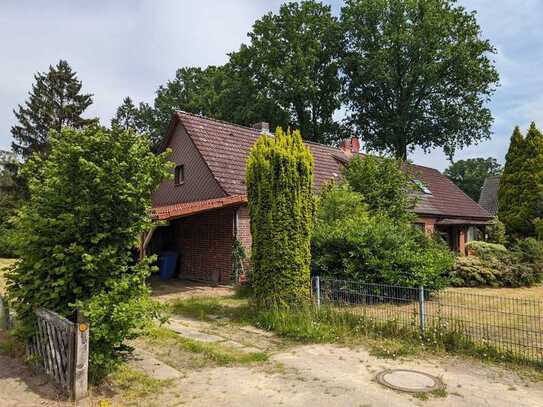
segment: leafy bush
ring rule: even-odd
[[[416,188],[411,180],[414,174],[410,174],[402,168],[403,162],[392,159],[381,157],[367,156],[363,158],[357,156],[351,160],[345,172],[345,179],[354,192],[358,192],[371,213],[383,213],[394,219],[408,218],[413,221],[413,213],[409,210],[414,207],[415,201],[410,193]]]
[[[251,277],[257,304],[265,307],[273,304],[277,306],[302,302],[309,298],[310,282],[310,241],[314,212],[314,200],[312,192],[313,170],[313,158],[307,147],[303,143],[299,131],[284,133],[279,127],[274,137],[262,135],[252,148],[247,161],[247,185],[248,201],[251,221],[252,249],[251,255],[252,271]]]
[[[35,332],[34,307],[45,307],[67,317],[79,306],[90,320],[90,358],[91,378],[98,379],[107,373],[119,360],[120,352],[126,350],[125,341],[138,333],[139,328],[156,315],[158,309],[149,299],[145,280],[154,269],[151,265],[153,258],[139,264],[134,264],[133,249],[139,235],[150,226],[149,210],[151,193],[168,171],[165,155],[153,155],[145,139],[130,131],[109,131],[95,126],[81,131],[67,128],[60,133],[51,133],[51,147],[48,159],[35,156],[25,164],[24,171],[29,181],[30,199],[20,210],[16,219],[15,241],[20,260],[7,275],[9,299],[20,320],[20,336],[28,337]]]
[[[462,287],[472,287],[485,286],[498,287],[502,286],[499,276],[499,269],[490,264],[483,262],[478,256],[461,256],[456,259],[454,267],[450,274],[450,282],[453,286]]]
[[[515,255],[518,261],[523,262],[537,264],[543,263],[543,242],[540,241],[533,238],[518,239],[512,246],[511,250]]]
[[[543,244],[532,238],[528,238],[517,241],[510,251],[501,245],[475,241],[468,243],[468,249],[476,255],[457,258],[454,268],[450,274],[451,284],[457,286],[467,286],[518,287],[529,286],[541,282],[543,275]]]
[[[358,204],[362,201],[360,195],[352,191],[347,185],[328,187],[321,195],[316,224],[312,239],[313,255],[312,267],[314,273],[324,276],[367,283],[376,283],[411,286],[424,285],[431,289],[437,289],[443,287],[445,283],[444,274],[452,267],[454,259],[452,254],[440,241],[429,238],[407,221],[395,220],[382,213],[371,216]]]
[[[508,255],[508,251],[506,247],[500,244],[491,243],[480,241],[470,241],[466,246],[469,252],[483,259],[489,260],[490,259],[501,258]]]
[[[240,240],[236,238],[233,243],[232,248],[232,259],[233,267],[232,278],[234,283],[240,283],[240,276],[244,274],[246,278],[250,278],[249,277],[244,264],[245,264],[247,259],[247,255],[244,247]]]
[[[493,243],[505,245],[507,242],[505,225],[495,216],[492,221],[486,226],[486,235],[487,235],[486,239],[489,243]]]

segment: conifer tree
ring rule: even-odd
[[[505,224],[507,233],[511,235],[518,235],[523,228],[524,220],[520,212],[523,196],[522,190],[523,183],[521,179],[525,154],[525,140],[518,126],[514,130],[511,139],[509,148],[506,157],[506,161],[503,173],[500,182],[498,198],[498,218]]]
[[[310,296],[310,240],[313,224],[314,200],[312,195],[313,157],[304,145],[299,131],[285,133],[278,127],[274,138],[262,134],[253,147],[247,161],[247,190],[251,221],[252,245],[252,281],[258,306],[284,306],[302,302]]]
[[[48,72],[38,72],[35,76],[35,82],[32,86],[28,99],[23,106],[19,105],[14,113],[19,123],[11,128],[11,133],[14,139],[11,149],[25,160],[35,152],[46,154],[49,147],[49,130],[60,132],[63,127],[79,128],[97,121],[97,119],[85,119],[80,116],[92,103],[92,94],[81,94],[82,84],[66,60],[61,60],[56,66],[50,66]]]
[[[522,194],[522,200],[521,205],[518,211],[518,216],[523,220],[519,231],[522,236],[535,236],[534,220],[543,217],[543,135],[532,121],[525,139],[524,158],[522,162],[522,170],[519,177],[521,182]]]
[[[111,123],[111,127],[117,127],[126,130],[130,129],[134,130],[139,133],[145,132],[143,123],[140,117],[140,113],[138,108],[134,104],[130,97],[125,97],[123,101],[122,105],[117,108],[116,115],[112,118]]]

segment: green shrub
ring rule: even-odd
[[[497,218],[499,217],[494,217],[492,221],[486,226],[486,239],[489,243],[493,243],[505,245],[507,242],[505,225]]]
[[[534,285],[542,281],[543,275],[543,244],[535,239],[528,238],[517,241],[510,251],[501,245],[475,241],[469,243],[468,248],[476,256],[458,257],[450,274],[451,284],[457,286],[466,286],[470,287],[481,286],[504,287],[521,287]]]
[[[511,249],[515,256],[518,261],[523,262],[537,264],[543,263],[543,242],[539,241],[534,238],[526,238],[522,239],[516,240]]]
[[[481,258],[487,260],[505,257],[508,256],[509,253],[506,247],[500,244],[491,243],[480,241],[470,241],[466,246],[468,251]]]
[[[138,264],[134,264],[133,249],[139,235],[150,226],[149,210],[151,194],[168,170],[165,156],[152,154],[146,140],[131,131],[109,131],[95,126],[79,131],[67,128],[60,133],[50,133],[51,148],[47,159],[35,156],[25,164],[24,171],[29,181],[30,200],[17,212],[15,240],[20,260],[6,276],[9,299],[18,316],[21,337],[32,336],[36,329],[33,311],[35,307],[45,307],[67,317],[79,306],[90,320],[90,374],[93,379],[102,378],[119,360],[121,351],[126,350],[125,341],[133,337],[148,320],[156,316],[157,307],[149,300],[145,280],[153,270],[152,259]]]
[[[316,223],[312,241],[312,268],[314,273],[323,276],[363,282],[411,286],[423,285],[435,289],[443,287],[445,283],[444,275],[453,266],[454,256],[440,241],[429,238],[421,231],[415,228],[406,220],[395,220],[382,213],[371,216],[364,210],[364,206],[356,206],[357,202],[361,202],[358,194],[345,185],[328,187],[321,195]],[[346,207],[350,210],[340,210]]]
[[[314,209],[314,200],[312,192],[313,172],[313,158],[308,148],[304,146],[299,131],[285,133],[278,127],[274,138],[263,134],[252,148],[247,161],[247,190],[251,224],[252,243],[251,260],[252,269],[251,276],[257,305],[265,307],[273,304],[282,305],[303,302],[309,298],[310,290],[310,240],[313,223]]]
[[[475,287],[484,286],[499,287],[503,285],[503,283],[499,277],[499,270],[491,265],[482,261],[479,257],[473,256],[461,256],[456,259],[454,267],[450,274],[450,281],[451,285],[459,287]]]
[[[357,156],[350,161],[345,173],[345,180],[355,192],[361,194],[362,202],[366,204],[370,213],[383,213],[394,219],[406,219],[413,220],[413,209],[415,204],[415,200],[410,192],[415,191],[415,184],[411,181],[417,174],[409,174],[405,169],[402,162],[390,158],[367,156],[363,158]]]

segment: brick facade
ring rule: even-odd
[[[252,239],[250,227],[250,220],[248,207],[245,205],[238,208],[237,225],[237,237],[240,241],[244,247],[248,256],[250,255],[252,244]]]
[[[152,251],[156,253],[172,250],[180,254],[180,260],[178,264],[178,274],[180,278],[228,284],[232,268],[232,247],[234,236],[234,222],[235,208],[222,208],[183,218],[172,220],[168,226],[159,228],[153,238]]]

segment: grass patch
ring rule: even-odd
[[[170,384],[172,380],[160,380],[151,377],[142,372],[133,369],[126,364],[122,364],[111,376],[111,380],[115,388],[119,389],[124,399],[131,400],[135,400],[161,393],[165,386]]]
[[[439,353],[445,352],[466,355],[484,361],[503,364],[521,374],[539,378],[543,378],[543,367],[541,363],[523,360],[513,353],[496,349],[483,343],[475,342],[462,333],[461,329],[455,329],[439,326],[429,327],[423,337],[417,327],[402,324],[397,320],[384,321],[359,313],[346,311],[336,307],[322,307],[318,309],[311,305],[294,309],[272,309],[257,311],[250,303],[249,298],[241,299],[237,296],[228,298],[195,298],[174,302],[171,312],[207,320],[210,314],[227,317],[234,323],[249,324],[274,332],[285,338],[302,343],[340,343],[347,344],[362,343],[369,347],[371,353],[376,356],[386,358],[395,358],[420,354],[424,352]]]
[[[202,342],[185,338],[170,330],[164,327],[154,325],[149,328],[143,340],[146,345],[151,347],[156,356],[162,356],[168,359],[166,362],[180,365],[184,367],[202,367],[210,365],[217,366],[224,366],[241,365],[265,362],[270,358],[265,352],[243,352],[238,349],[229,347],[221,343],[214,343]],[[180,363],[175,363],[175,357],[182,357],[185,353],[185,361],[188,357],[188,364]]]
[[[448,395],[447,389],[441,388],[440,389],[434,390],[430,392],[426,393],[417,393],[413,394],[414,397],[420,400],[424,401],[428,401],[431,397],[436,398],[446,398]]]

